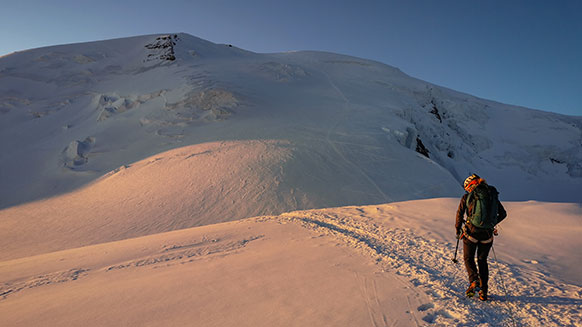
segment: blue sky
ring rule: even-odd
[[[473,0],[346,1],[312,1],[214,0],[202,1],[168,0],[114,1],[52,0],[0,0],[0,56],[15,51],[44,46],[106,39],[146,34],[184,32],[218,43],[227,43],[256,52],[278,52],[292,50],[323,50],[376,60],[399,68],[409,75],[440,85],[488,99],[542,110],[582,116],[582,33],[582,1],[575,0],[545,1],[529,0],[481,1]]]

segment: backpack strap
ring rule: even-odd
[[[476,244],[479,243],[485,244],[493,242],[494,238],[493,234],[492,232],[491,237],[485,240],[479,240],[470,235],[469,230],[468,224],[470,224],[470,221],[467,221],[467,223],[463,225],[462,230],[462,234],[461,238],[465,238],[471,242]]]

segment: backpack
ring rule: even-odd
[[[468,221],[475,227],[486,229],[493,229],[497,223],[498,201],[498,193],[494,187],[491,187],[484,183],[477,185],[473,191],[469,193],[466,200]]]

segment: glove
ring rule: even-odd
[[[461,229],[457,229],[456,232],[456,239],[460,239],[462,235],[462,231]]]

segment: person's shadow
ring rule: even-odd
[[[522,303],[556,305],[582,305],[582,298],[572,298],[556,296],[549,296],[545,297],[539,296],[513,296],[495,295],[490,294],[488,298],[492,301],[504,303],[508,302],[511,303]]]

